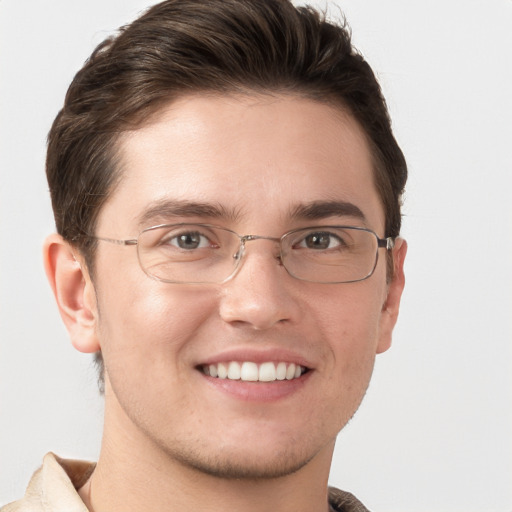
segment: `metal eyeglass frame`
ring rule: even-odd
[[[147,271],[140,260],[140,253],[138,248],[137,252],[138,260],[141,268],[147,276],[158,281],[173,284],[222,284],[233,278],[241,267],[241,263],[245,250],[245,244],[247,241],[260,240],[267,240],[279,243],[280,248],[279,257],[281,264],[290,276],[302,281],[323,284],[345,284],[357,282],[365,280],[372,276],[375,270],[378,260],[378,249],[383,248],[389,251],[393,249],[395,245],[395,238],[391,237],[381,238],[371,229],[362,227],[345,225],[325,226],[308,226],[291,230],[278,237],[274,237],[255,235],[241,235],[230,229],[215,225],[203,223],[183,223],[169,224],[165,223],[149,227],[142,230],[137,236],[137,238],[127,239],[116,239],[91,235],[85,235],[89,239],[101,241],[124,246],[135,246],[139,247],[139,239],[144,233],[158,229],[167,227],[192,226],[197,226],[222,230],[236,235],[239,239],[240,243],[239,248],[233,257],[236,261],[235,267],[230,275],[220,282],[214,281],[195,282],[193,281],[173,281],[158,277]],[[377,247],[375,261],[373,267],[367,275],[361,278],[347,281],[316,281],[299,277],[293,274],[286,266],[281,258],[282,252],[282,240],[294,233],[305,230],[312,229],[347,229],[367,232],[375,236],[377,243]]]

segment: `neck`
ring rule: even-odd
[[[290,474],[276,478],[254,479],[227,479],[208,474],[173,459],[129,422],[121,424],[106,413],[102,448],[95,471],[85,486],[80,489],[79,493],[90,512],[133,512],[143,510],[155,512],[190,510],[200,510],[204,512],[223,512],[227,509],[248,512],[261,512],[271,510],[275,512],[328,512],[328,498],[327,483],[334,442],[329,444],[300,469]]]
[[[91,479],[81,490],[80,494],[90,512],[128,512],[146,510],[154,512],[190,510],[200,510],[204,512],[223,512],[227,509],[248,512],[261,512],[271,510],[277,512],[328,512],[327,483],[316,485],[300,471],[293,475],[265,481],[225,480],[182,470],[171,470],[139,464],[140,459],[131,460],[132,465],[128,470],[126,465],[121,467],[117,464],[105,465],[105,459],[101,459]]]

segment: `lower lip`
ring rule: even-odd
[[[300,391],[309,380],[313,372],[310,370],[297,379],[268,382],[250,382],[239,380],[235,380],[215,378],[202,374],[208,385],[219,391],[230,395],[240,400],[251,402],[270,402],[284,399]]]

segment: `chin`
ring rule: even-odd
[[[172,454],[172,457],[180,463],[196,471],[218,478],[232,480],[258,480],[282,478],[297,472],[309,463],[314,456],[305,456],[305,454],[299,454],[283,452],[277,454],[274,452],[269,458],[264,455],[244,454],[239,453],[229,456],[224,453],[218,453],[208,458],[204,453]]]

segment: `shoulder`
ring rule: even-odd
[[[24,496],[19,500],[6,505],[0,508],[0,512],[58,512],[62,511],[71,512],[87,512],[87,509],[77,493],[77,489],[83,485],[94,469],[95,465],[89,462],[62,459],[49,452],[44,458],[42,466],[35,472],[30,481]]]
[[[329,487],[329,502],[332,508],[333,512],[370,512],[355,496],[348,492],[337,489],[333,487]]]

